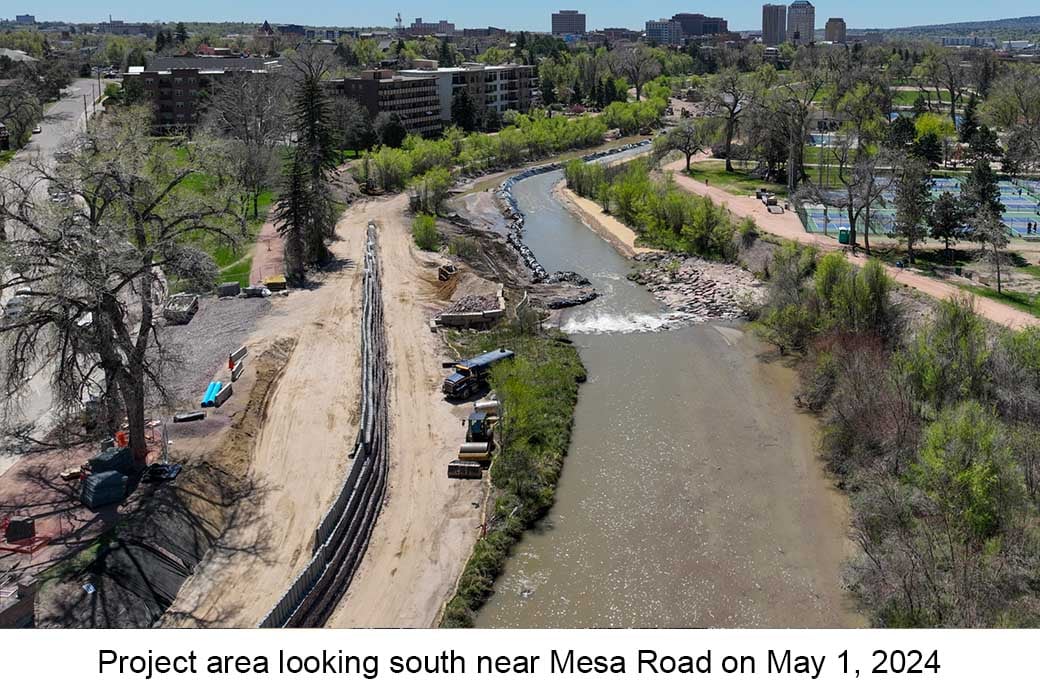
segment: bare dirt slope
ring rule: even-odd
[[[709,197],[717,203],[726,204],[732,213],[742,217],[751,217],[760,229],[785,239],[790,239],[802,244],[817,246],[826,251],[844,248],[835,239],[818,234],[808,234],[794,211],[787,211],[779,215],[770,214],[760,202],[751,196],[739,196],[682,175],[676,175],[676,183],[696,194]],[[913,271],[886,266],[889,275],[894,281],[918,290],[937,299],[951,298],[964,293],[956,285],[922,275]],[[977,312],[996,323],[1013,328],[1040,325],[1040,319],[1001,303],[984,297],[973,297]],[[680,160],[666,165],[665,170],[681,171],[685,163]],[[852,262],[862,266],[867,260],[866,255],[849,256]]]
[[[385,321],[391,360],[391,465],[387,499],[376,524],[369,547],[347,595],[328,624],[333,627],[427,627],[433,625],[444,601],[449,597],[476,539],[482,488],[479,481],[448,480],[445,465],[454,457],[465,433],[460,423],[469,406],[450,406],[441,395],[443,348],[440,340],[427,325],[436,305],[434,288],[436,256],[417,251],[409,233],[405,196],[400,195],[367,205],[367,216],[379,224],[380,259],[383,265]]]
[[[163,621],[166,626],[255,626],[300,571],[311,554],[314,530],[342,481],[347,463],[347,454],[356,435],[359,401],[360,359],[358,329],[360,323],[362,271],[354,262],[361,257],[367,218],[363,205],[351,208],[336,226],[340,239],[332,248],[341,265],[318,278],[314,288],[292,292],[262,321],[250,342],[252,351],[282,336],[297,336],[297,344],[267,408],[265,421],[253,449],[249,472],[259,488],[240,524],[233,518],[226,531],[194,575],[184,585]]]

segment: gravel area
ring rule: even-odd
[[[271,310],[272,300],[264,298],[250,298],[218,299],[214,297],[200,298],[199,311],[187,325],[169,325],[159,328],[159,340],[169,353],[170,361],[165,372],[172,406],[176,408],[197,407],[199,398],[215,372],[226,366],[228,353],[240,347],[251,333],[259,318]]]
[[[643,285],[672,310],[679,313],[684,321],[700,322],[717,319],[734,319],[743,317],[746,304],[760,302],[764,296],[764,284],[747,271],[738,266],[662,252],[652,252],[635,255],[636,261],[646,265],[631,276],[634,281]]]
[[[467,295],[458,300],[446,313],[464,313],[486,311],[491,311],[499,308],[497,296],[491,295]]]

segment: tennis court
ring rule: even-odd
[[[1001,201],[1005,208],[1001,219],[1014,237],[1038,237],[1038,232],[1029,232],[1029,223],[1040,223],[1040,180],[999,181]],[[811,233],[821,233],[836,235],[839,227],[848,227],[848,219],[844,207],[827,207],[817,204],[804,206],[804,218],[807,230]],[[870,233],[893,236],[895,213],[892,193],[887,193],[883,205],[871,211]],[[932,193],[937,196],[945,191],[958,196],[963,182],[960,178],[949,177],[932,179]],[[857,225],[857,232],[861,233],[865,230],[862,219]]]

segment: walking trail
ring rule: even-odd
[[[771,214],[755,197],[736,195],[714,186],[709,186],[682,173],[684,162],[680,160],[665,165],[664,169],[675,173],[674,180],[681,187],[695,194],[708,197],[716,203],[725,204],[732,213],[738,216],[752,218],[759,229],[778,237],[795,241],[800,244],[815,246],[826,251],[841,250],[847,247],[838,243],[836,239],[818,234],[811,234],[806,231],[799,218],[793,211],[787,210],[782,214]],[[900,269],[885,264],[886,272],[894,281],[922,292],[936,299],[948,299],[968,294],[956,285],[923,275],[908,269]],[[1029,326],[1040,326],[1040,318],[988,298],[970,295],[974,301],[977,312],[994,322],[1012,328],[1023,328]],[[850,261],[860,266],[864,265],[869,257],[861,255],[849,256]]]

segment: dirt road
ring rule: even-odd
[[[261,487],[249,508],[233,515],[230,525],[193,576],[183,586],[162,624],[169,626],[255,627],[311,556],[314,530],[342,481],[347,463],[346,455],[356,435],[359,401],[360,358],[358,333],[363,272],[353,264],[361,257],[367,219],[364,206],[358,205],[345,214],[336,227],[341,240],[332,249],[344,266],[319,278],[316,289],[296,291],[276,304],[249,341],[253,355],[261,346],[286,335],[299,339],[268,406],[267,415],[253,452],[249,472]]]
[[[676,173],[674,179],[678,185],[698,195],[707,196],[717,203],[725,204],[732,213],[741,217],[751,217],[759,228],[773,235],[807,245],[813,245],[827,251],[845,248],[837,240],[823,235],[807,233],[797,215],[791,210],[779,215],[769,213],[755,197],[736,195],[681,174],[684,162],[680,160],[665,165],[665,169]],[[913,271],[886,266],[889,276],[896,282],[918,290],[937,299],[944,299],[958,296],[964,293],[957,285],[921,275]],[[980,314],[996,323],[1013,328],[1022,328],[1028,326],[1040,326],[1040,319],[1001,303],[984,297],[973,296],[976,309]],[[852,262],[862,266],[867,260],[867,255],[848,256]]]
[[[407,196],[400,195],[369,204],[365,213],[379,225],[380,258],[383,265],[384,305],[388,345],[392,361],[391,384],[391,464],[387,499],[375,527],[367,553],[346,597],[328,623],[332,627],[432,627],[445,600],[449,597],[476,540],[482,489],[480,482],[446,479],[445,466],[455,455],[464,433],[460,423],[469,407],[448,405],[438,391],[445,372],[441,367],[443,349],[439,338],[429,330],[428,321],[433,312],[436,257],[417,250],[410,236],[405,215]]]

